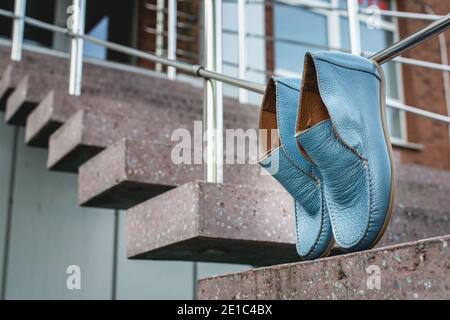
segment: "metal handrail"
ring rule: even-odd
[[[214,81],[218,81],[261,94],[265,93],[265,85],[226,75],[200,65],[191,64],[178,61],[175,57],[171,59],[142,51],[112,42],[102,40],[85,34],[79,31],[57,26],[32,18],[16,14],[0,9],[0,14],[40,28],[70,36],[73,42],[80,40],[85,40],[104,47],[113,50],[156,63],[200,77],[205,79],[205,97],[212,105],[206,104],[204,114],[213,113],[207,117],[207,129],[218,129],[222,129],[222,118],[221,102],[216,98],[221,97],[220,88]],[[450,13],[421,30],[385,49],[371,56],[371,58],[381,64],[388,62],[407,50],[412,48],[446,30],[450,27]],[[222,178],[222,160],[221,153],[222,139],[215,134],[208,133],[207,156],[212,163],[206,163],[206,180],[212,182],[220,182]],[[441,115],[393,101],[388,100],[389,106],[435,120],[450,124],[450,117]],[[214,20],[208,20],[204,27],[213,33],[217,32],[217,22],[221,19],[217,9],[220,0],[205,0],[205,8],[210,16],[214,16]],[[207,48],[206,56],[210,66],[218,67],[216,61],[221,61],[220,53],[216,49],[217,39],[217,37],[214,45]],[[75,56],[73,51],[71,57]]]
[[[438,70],[448,72],[450,72],[450,66],[444,65],[437,63],[402,57],[397,57],[392,61],[396,62]],[[72,35],[71,31],[65,28],[54,25],[29,17],[25,17],[24,19],[27,24],[50,31],[56,32],[68,35]],[[287,43],[298,44],[321,48],[328,50],[333,50],[346,52],[350,50],[348,50],[341,48],[335,48],[313,44],[305,42],[294,40],[286,39],[282,38],[281,41]],[[0,9],[0,16],[15,18],[15,13]],[[254,34],[248,34],[248,36],[253,37],[264,37]],[[226,30],[224,32],[235,33],[235,31],[230,30]],[[366,56],[370,56],[370,54],[366,52],[362,53]],[[275,41],[277,39],[270,39]]]
[[[373,55],[370,58],[381,64],[391,60],[407,50],[444,31],[450,27],[450,14],[447,14],[423,29],[398,42],[392,46]],[[71,36],[75,36],[69,29],[50,24],[31,17],[24,17],[24,20],[27,24],[50,31],[61,33]],[[450,67],[435,63],[430,63],[430,65],[426,62],[414,59],[401,58],[399,61],[413,65],[419,65],[425,67],[433,66],[432,68],[444,71],[450,71]],[[135,56],[136,52],[124,52],[128,49],[136,50],[125,46],[116,47],[113,43],[93,38],[86,35],[81,35],[81,37],[89,41],[102,45],[110,44],[113,45],[110,49],[120,51],[123,53],[128,53]],[[18,18],[13,12],[2,9],[0,9],[0,15],[5,17],[14,18]],[[155,55],[155,59],[148,57],[148,59],[156,62],[156,57]],[[294,39],[291,43],[298,43]],[[338,48],[333,48],[333,50],[341,50]],[[157,63],[166,64],[162,62],[157,62]],[[252,4],[252,1],[247,2]],[[389,59],[385,60],[387,56]],[[104,42],[101,44],[98,42]],[[182,68],[178,68],[184,71]]]
[[[2,9],[0,9],[0,15],[6,17],[11,18],[15,18],[15,16],[14,12],[9,11]]]
[[[265,85],[245,80],[208,70],[199,65],[194,65],[158,56],[154,54],[107,41],[101,40],[85,34],[80,35],[76,35],[67,28],[61,27],[29,17],[24,17],[24,21],[28,24],[50,31],[56,32],[74,37],[79,37],[85,40],[112,50],[127,54],[139,58],[168,66],[199,77],[220,81],[232,85],[260,94],[264,94],[265,90]],[[398,42],[392,46],[373,55],[371,58],[382,64],[392,59],[403,52],[444,31],[450,27],[450,14],[449,14],[438,20],[421,30]],[[392,107],[414,113],[430,118],[432,118],[428,113],[422,115],[419,108],[410,107],[406,108],[400,108],[398,103],[390,106]],[[0,9],[0,15],[13,18],[15,17],[14,13]],[[450,117],[433,117],[434,120],[441,121],[450,124]]]
[[[329,4],[325,3],[321,4],[315,4],[307,2],[294,2],[286,0],[275,0],[271,1],[257,0],[248,0],[247,4],[259,5],[272,6],[275,4],[286,6],[305,8],[314,9],[318,9],[332,11],[341,11],[344,15],[347,11],[347,9],[333,6]],[[421,13],[410,12],[406,12],[391,10],[381,10],[381,9],[376,12],[381,16],[410,19],[432,21],[437,20],[443,17],[442,15],[429,14]],[[366,9],[362,8],[358,10],[358,14],[368,15],[372,15],[373,11]],[[233,1],[228,0],[227,2],[236,2],[235,0]]]
[[[370,58],[376,61],[380,64],[387,62],[406,51],[411,49],[417,46],[423,42],[445,31],[450,27],[450,14],[449,14],[435,21],[426,27],[403,39],[391,46],[371,56]]]
[[[219,81],[261,94],[264,94],[265,90],[265,85],[256,83],[249,81],[226,75],[205,69],[203,66],[181,62],[174,60],[158,56],[154,54],[145,52],[122,45],[103,40],[87,35],[79,35],[83,39],[98,45],[103,46],[109,49],[134,56],[135,57],[172,67],[187,73],[207,79],[215,80]]]
[[[328,45],[324,45],[303,41],[280,37],[271,36],[263,35],[252,33],[246,33],[245,36],[249,38],[260,39],[272,42],[276,42],[293,45],[297,45],[326,50],[331,50],[343,52],[350,52],[350,50],[345,48],[337,47],[333,47]],[[445,72],[450,72],[450,66],[448,65],[438,63],[415,59],[402,57],[395,57],[392,61],[396,63],[405,64],[432,69]],[[223,32],[232,35],[238,35],[238,31],[227,29],[223,29]],[[376,53],[373,52],[362,51],[362,56],[369,57]]]

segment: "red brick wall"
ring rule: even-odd
[[[191,63],[199,64],[200,58],[200,19],[201,1],[178,1],[178,8],[179,14],[177,18],[179,26],[177,30],[178,37],[177,44],[178,51],[182,51],[186,54],[177,54],[177,59]],[[138,49],[153,53],[156,51],[156,37],[154,33],[145,32],[146,27],[156,29],[156,11],[147,9],[146,4],[156,6],[156,0],[139,0],[139,13],[138,22],[139,26],[138,33]],[[137,63],[143,67],[154,69],[155,67],[154,63],[147,61],[141,60]],[[167,14],[165,14],[165,25],[164,29],[167,33]],[[167,37],[164,37],[164,49],[167,49]],[[168,1],[165,1],[166,9]]]
[[[275,47],[273,41],[268,40],[265,45],[266,51],[266,69],[269,74],[274,74],[275,68]],[[265,8],[265,28],[266,36],[270,39],[274,37],[274,14],[273,7],[268,4]]]
[[[412,163],[418,163],[440,168],[450,169],[450,146],[448,126],[444,124],[407,113],[407,127],[408,139],[413,142],[424,144],[424,150],[419,152],[415,151],[401,150],[401,162]],[[402,66],[405,101],[409,105],[421,107],[427,110],[447,116],[442,73],[438,71],[417,67],[404,65]],[[397,0],[398,10],[403,11],[425,13],[425,6],[432,7],[437,14],[447,14],[450,10],[450,1],[434,0],[413,1],[409,0]],[[435,38],[403,55],[406,57],[441,63],[439,41]],[[399,24],[400,37],[403,37],[427,25],[428,22],[408,19],[400,19]],[[450,53],[450,35],[447,31],[446,37],[448,45],[447,47]]]

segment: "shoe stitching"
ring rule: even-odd
[[[291,85],[286,83],[281,80],[277,80],[275,81],[285,86],[294,90],[298,92],[300,92],[300,89],[298,88],[296,88],[292,86]]]
[[[330,119],[333,129],[333,130],[338,138],[337,140],[340,142],[347,148],[356,155],[363,160],[367,161],[367,160],[359,151],[352,147],[347,144],[341,137],[334,124],[333,117],[331,113],[330,115]],[[322,96],[323,87],[320,80],[321,76],[321,71],[316,66],[316,71],[317,81],[319,89],[319,93],[322,98]],[[310,55],[313,60],[314,65],[315,64],[315,60],[316,58],[311,55]],[[329,61],[319,59],[320,60],[331,64],[333,63],[327,62]],[[325,102],[324,105],[326,106]],[[335,65],[338,66],[340,65]]]
[[[369,231],[369,226],[371,226],[372,216],[372,200],[371,181],[369,180],[368,186],[369,192],[369,212],[368,225],[365,229],[361,234],[360,239],[351,242],[347,242],[343,240],[339,234],[335,232],[335,235],[336,239],[344,245],[350,247],[348,248],[342,248],[345,250],[351,250],[356,245],[354,244],[358,244],[365,238]],[[366,179],[370,179],[370,175],[368,168],[369,167],[365,168],[363,164],[363,169],[366,173]],[[328,208],[329,214],[330,216],[335,217],[334,210],[333,208],[329,206]],[[328,203],[332,203],[329,198],[328,196],[328,192],[324,192]],[[334,228],[332,229],[336,230],[336,225],[333,220],[331,223],[332,224]],[[361,164],[361,162],[358,163]]]
[[[371,180],[368,164],[366,168],[365,163],[369,164],[367,160],[363,158],[364,159],[357,158],[356,160],[360,168],[367,174],[365,174],[366,182],[368,179],[369,208],[369,212],[368,225],[364,231],[365,232],[361,232],[361,236],[357,238],[365,237],[368,232],[369,226],[371,225],[372,215],[372,201]],[[358,243],[362,240],[356,240],[349,243],[343,240],[342,239],[339,234],[336,233],[335,236],[339,242],[346,246],[352,247],[356,244],[354,243]],[[329,206],[328,211],[330,216],[335,217],[334,210],[333,208]],[[327,203],[332,203],[328,196],[328,192],[323,191],[325,195]],[[348,151],[353,153],[351,149],[347,148],[349,147],[342,143],[340,144]],[[336,230],[336,225],[332,220],[331,223]],[[350,247],[345,250],[351,249]],[[339,139],[336,140],[340,141]]]
[[[286,151],[283,141],[281,141],[281,148],[285,154],[289,162],[296,168],[302,172],[306,175],[311,179],[317,182],[319,179],[319,178],[312,174],[301,168],[292,160],[290,155],[289,152]],[[279,113],[278,111],[278,107],[276,109],[276,115],[278,123],[280,123]],[[275,94],[276,98],[276,105],[278,106],[279,104],[279,95],[277,94]],[[277,90],[277,86],[275,84],[275,90]],[[281,133],[280,135],[280,141],[281,139]],[[289,86],[288,86],[289,88],[291,87]]]
[[[347,244],[355,248],[359,248],[363,246],[369,235],[370,230],[371,231],[374,224],[373,209],[373,187],[372,174],[369,163],[366,158],[365,160],[367,163],[367,167],[369,194],[369,216],[368,223],[363,236],[360,240]],[[381,79],[376,75],[370,72],[358,69],[348,67],[326,60],[317,57],[313,57],[313,59],[317,59],[330,64],[347,69],[354,70],[367,73],[372,75],[376,77],[381,84]],[[348,146],[342,141],[341,141],[344,145],[353,150],[350,146]],[[333,124],[333,129],[338,133],[336,129]],[[354,150],[355,153],[359,154],[358,150]],[[317,72],[320,73],[319,69],[316,68]],[[320,80],[319,82],[319,87],[321,87]],[[319,73],[317,78],[319,79]],[[338,140],[341,140],[340,136]]]
[[[365,70],[353,67],[347,66],[345,66],[333,61],[327,60],[324,58],[313,56],[313,59],[316,59],[333,65],[347,69],[357,71],[366,73],[372,75],[381,81],[380,77],[376,74],[372,72]]]
[[[297,206],[298,204],[297,199],[296,201],[294,197],[294,213],[296,228],[295,233],[296,231],[297,249],[300,242],[299,235],[299,220],[297,214]],[[298,252],[300,256],[302,256],[300,252]]]
[[[373,190],[372,179],[372,175],[369,164],[367,164],[367,171],[369,178],[369,211],[370,209],[369,216],[369,220],[363,238],[354,245],[355,247],[359,247],[363,245],[367,238],[372,227],[374,221],[373,220],[373,206],[372,208],[373,202]]]
[[[349,243],[343,241],[337,233],[336,237],[341,242],[347,246],[354,247],[354,246],[358,247],[362,245],[366,240],[371,229],[373,225],[373,199],[372,188],[373,190],[370,167],[369,168],[367,159],[356,149],[351,147],[344,142],[340,137],[334,125],[333,121],[331,121],[333,129],[337,137],[340,144],[353,153],[359,158],[367,163],[367,168],[363,163],[363,169],[366,173],[366,179],[368,179],[369,199],[369,215],[368,224],[365,230],[361,239],[353,241]],[[340,67],[347,69],[366,73],[371,75],[378,79],[381,83],[381,79],[375,74],[364,70],[349,67],[338,64],[321,58],[315,57],[311,55],[314,61],[315,59]],[[321,88],[320,76],[320,72],[319,68],[316,68],[319,87]],[[330,204],[329,198],[326,192],[324,192],[326,201]],[[329,208],[329,214],[334,217],[333,209]],[[282,84],[292,89],[297,90],[290,86],[282,82]],[[323,231],[323,221],[322,219],[321,232]],[[335,229],[336,227],[335,223],[331,221]],[[315,246],[319,243],[317,238],[316,240]],[[310,253],[304,256],[306,257],[312,253]],[[324,200],[322,197],[322,202]]]
[[[320,230],[314,242],[313,246],[305,255],[301,254],[304,258],[308,259],[308,257],[312,255],[316,249],[319,243],[320,239],[324,233],[324,225],[323,212],[325,207],[324,198],[322,194],[323,189],[322,184],[318,178],[305,172],[304,170],[300,168],[292,161],[291,157],[284,147],[282,142],[281,147],[286,156],[287,160],[292,164],[299,170],[306,175],[311,179],[319,183],[320,187],[322,204],[321,217],[321,223]],[[276,81],[275,90],[277,90],[277,83],[281,84],[290,89],[300,92],[299,90],[281,81]],[[299,220],[297,214],[295,214],[296,224],[297,228],[296,233],[297,242],[300,243],[299,235],[298,231],[299,227]],[[276,104],[279,105],[279,96],[280,95],[276,94]],[[296,211],[299,204],[296,199],[294,206]],[[277,112],[276,114],[279,122],[279,113],[277,107]]]
[[[324,208],[326,208],[325,197],[323,196],[324,194],[323,184],[319,184],[321,185],[320,191],[321,190],[322,209],[321,212],[321,223],[320,230],[318,236],[317,236],[313,246],[305,256],[307,258],[311,256],[315,251],[319,243],[321,238],[325,235],[324,228],[325,224],[324,223]]]

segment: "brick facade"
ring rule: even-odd
[[[266,52],[266,69],[269,74],[274,74],[275,68],[275,49],[274,42],[266,39],[266,46],[265,44]],[[268,39],[273,39],[274,35],[274,14],[272,6],[265,6],[265,29],[266,35]]]
[[[201,58],[200,53],[200,43],[201,35],[200,33],[201,1],[178,1],[177,7],[178,13],[177,19],[178,25],[177,32],[178,36],[177,45],[177,59],[183,61],[190,63],[199,63]],[[148,31],[156,28],[156,13],[155,9],[158,0],[139,0],[138,19],[138,49],[154,53],[156,49],[156,34]],[[155,67],[154,63],[147,61],[141,60],[137,63],[143,67],[154,69]],[[167,33],[167,13],[165,13],[164,22],[165,24],[164,29]],[[167,48],[167,38],[165,35],[164,40],[164,48]],[[169,1],[165,1],[166,10]]]
[[[440,168],[450,169],[450,151],[449,128],[446,124],[431,120],[408,113],[406,117],[407,121],[407,133],[409,141],[423,144],[425,150],[419,151],[401,150],[401,161],[407,163],[418,163]],[[443,76],[442,72],[424,68],[404,65],[402,68],[405,102],[410,105],[420,107],[429,111],[441,114],[448,115],[445,99]],[[411,12],[430,13],[427,8],[434,10],[437,14],[446,15],[450,10],[450,2],[438,0],[413,1],[409,0],[397,0],[397,10]],[[434,38],[404,54],[405,57],[438,63],[442,63],[438,38]],[[425,21],[406,19],[400,19],[399,24],[400,37],[403,37],[427,25]],[[450,50],[450,34],[446,32],[447,50]]]

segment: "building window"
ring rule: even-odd
[[[297,76],[303,71],[303,57],[307,51],[333,50],[350,51],[350,46],[347,14],[345,10],[336,11],[288,5],[274,1],[273,10],[273,19],[274,35],[276,39],[273,44],[274,54],[274,73],[278,75],[291,76]],[[365,54],[378,51],[394,43],[398,38],[396,22],[388,18],[382,18],[379,30],[368,24],[368,16],[361,16],[360,28],[361,32],[361,48]],[[401,78],[401,70],[399,65],[395,63],[388,63],[382,67],[385,71],[387,94],[389,98],[402,101]],[[397,139],[406,140],[405,117],[404,112],[388,108],[388,125],[391,136]],[[395,2],[387,0],[359,0],[360,8],[367,8],[372,5],[376,5],[381,9],[395,9]],[[342,9],[346,9],[347,1],[341,0],[307,0],[308,4],[339,6]]]
[[[327,17],[325,14],[301,8],[277,4],[274,9],[274,36],[278,40],[274,42],[275,54],[275,73],[279,75],[290,75],[295,74],[298,78],[299,72],[302,72],[304,55],[309,51],[325,50],[328,46]]]

